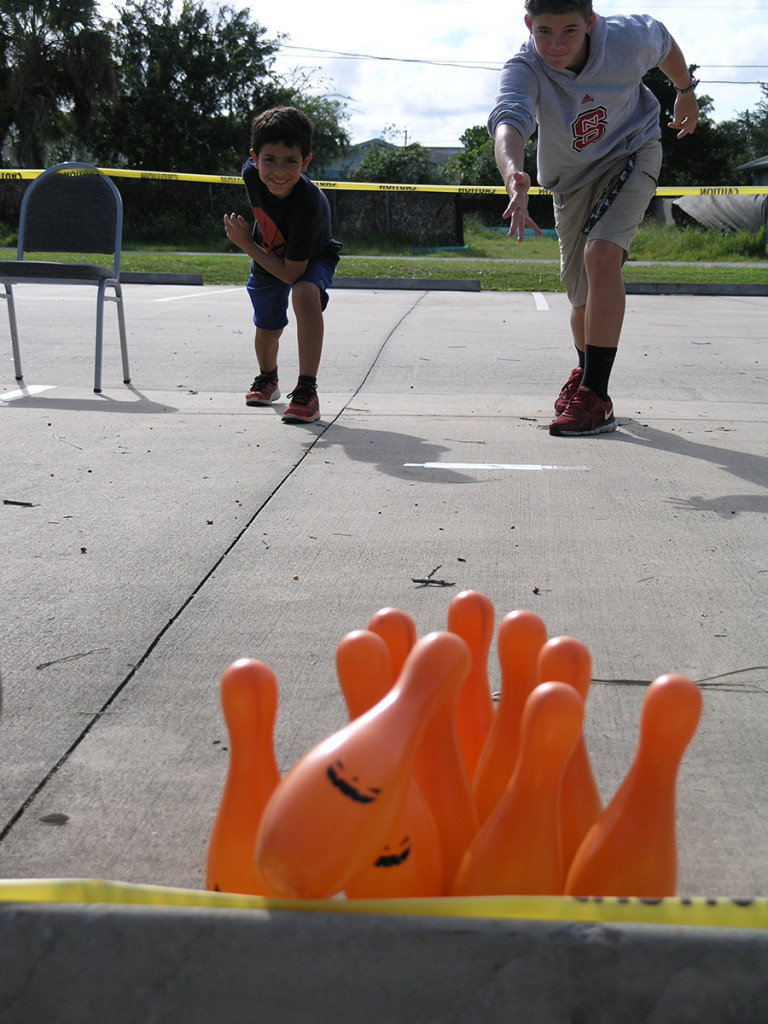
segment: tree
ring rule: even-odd
[[[464,150],[446,164],[443,174],[445,181],[452,184],[473,185],[502,185],[494,154],[494,143],[485,126],[475,126],[466,130],[460,138]],[[530,174],[532,181],[536,183],[536,133],[525,146],[525,170]]]
[[[428,184],[434,182],[435,172],[432,157],[428,149],[416,142],[402,147],[387,145],[382,142],[372,149],[350,175],[351,179],[356,181],[386,183]]]
[[[447,162],[443,170],[443,178],[447,183],[454,184],[496,185],[500,183],[499,175],[494,158],[494,144],[485,127],[475,126],[466,130],[459,139],[464,149]]]
[[[264,28],[249,20],[248,13],[223,6],[212,15],[199,0],[184,0],[175,15],[173,0],[128,0],[111,29],[118,66],[118,93],[113,103],[96,114],[84,137],[101,161],[152,170],[180,170],[197,173],[233,173],[247,156],[252,112],[269,104],[272,58],[280,40],[266,40]]]
[[[171,0],[127,0],[111,28],[119,70],[118,93],[113,103],[96,114],[84,138],[102,163],[145,169],[217,174],[237,174],[248,155],[252,118],[260,111],[279,104],[302,106],[316,124],[316,158],[346,143],[347,136],[340,124],[347,114],[342,100],[302,94],[309,84],[307,76],[280,81],[273,73],[274,56],[283,38],[267,39],[265,28],[250,19],[247,8],[239,11],[224,4],[213,13],[202,0],[182,0],[180,8]]]
[[[11,142],[12,155],[23,168],[46,166],[52,147],[86,124],[96,106],[114,93],[115,79],[109,36],[96,13],[96,0],[4,0],[0,13],[0,144]]]
[[[754,111],[744,111],[734,120],[723,122],[718,126],[725,135],[735,166],[750,162],[768,155],[768,85],[760,84],[763,94]],[[740,172],[745,176],[749,172]]]
[[[761,83],[762,98],[758,103],[750,125],[750,159],[755,159],[768,154],[768,84]],[[749,112],[745,112],[741,117],[749,123]]]
[[[734,157],[727,135],[710,117],[713,103],[710,97],[703,95],[698,97],[700,116],[695,131],[681,140],[676,140],[668,125],[671,120],[676,96],[675,88],[658,68],[654,68],[644,77],[644,82],[652,91],[661,105],[660,122],[664,152],[660,184],[665,186],[680,185],[715,185],[727,183],[734,179],[734,169],[739,163]],[[692,76],[696,69],[696,65],[691,65],[689,69]]]

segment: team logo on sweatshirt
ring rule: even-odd
[[[607,113],[605,107],[597,107],[581,113],[572,124],[573,148],[580,153],[590,145],[599,141],[605,135],[607,124]]]

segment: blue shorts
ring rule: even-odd
[[[253,321],[256,326],[268,331],[277,331],[282,329],[288,324],[287,311],[292,285],[287,284],[272,276],[251,273],[246,287],[254,310]],[[318,256],[309,260],[304,273],[295,283],[307,281],[317,286],[320,291],[322,311],[328,306],[329,297],[326,291],[332,282],[338,257]]]

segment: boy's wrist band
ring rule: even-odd
[[[687,88],[681,89],[675,86],[676,92],[679,94],[686,94],[693,91],[699,83],[698,79],[692,77],[691,83]]]

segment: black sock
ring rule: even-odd
[[[578,363],[579,367],[583,370],[585,365],[585,352],[577,348]]]
[[[278,377],[278,371],[277,366],[272,370],[266,371],[259,369],[259,374],[269,380],[273,381],[277,381]]]
[[[585,351],[585,362],[582,386],[587,387],[595,393],[604,402],[608,397],[608,384],[614,360],[617,352],[617,348],[606,348],[587,344]]]
[[[300,374],[297,382],[297,386],[306,386],[310,387],[315,390],[317,389],[317,378],[313,376]]]

